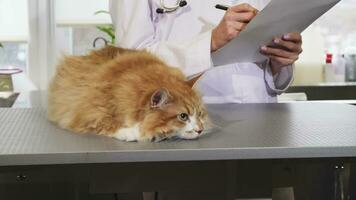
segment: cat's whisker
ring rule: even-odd
[[[224,127],[220,127],[222,126],[216,124],[211,121],[210,120],[207,124],[208,128],[207,126],[208,131],[210,129],[217,128],[221,129]]]

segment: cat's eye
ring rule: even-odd
[[[189,117],[187,113],[182,113],[178,115],[178,119],[182,121],[186,121],[190,118]]]

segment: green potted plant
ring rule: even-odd
[[[115,29],[113,25],[111,24],[107,25],[101,25],[97,26],[97,29],[105,33],[110,39],[110,41],[107,41],[105,38],[99,37],[94,40],[94,45],[95,47],[95,42],[100,39],[104,40],[106,44],[114,45],[115,43]],[[111,14],[107,11],[103,10],[100,10],[96,12],[95,11],[94,15],[103,14]]]
[[[0,44],[0,48],[3,48],[3,44],[1,42]]]

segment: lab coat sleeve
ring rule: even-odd
[[[152,0],[110,0],[110,10],[116,31],[117,45],[126,48],[141,49],[145,49],[157,55],[167,63],[172,66],[175,66],[181,69],[186,76],[191,76],[202,72],[212,67],[211,58],[211,31],[204,32],[189,39],[184,41],[167,41],[161,40],[161,38],[155,27],[154,20],[153,5]]]
[[[272,96],[280,95],[281,94],[287,90],[293,81],[293,76],[294,66],[292,65],[287,66],[282,68],[280,72],[277,74],[273,76],[271,68],[269,64],[269,60],[268,60],[263,64],[264,66],[264,76],[267,88],[268,93]]]

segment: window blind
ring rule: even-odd
[[[29,29],[28,0],[0,0],[0,41],[5,42],[21,42],[28,41],[29,37]]]
[[[56,18],[57,25],[62,26],[86,25],[111,24],[111,18],[109,14],[102,13],[95,15],[95,12],[102,10],[109,11],[109,0],[74,0],[76,1],[70,0],[55,0]]]

